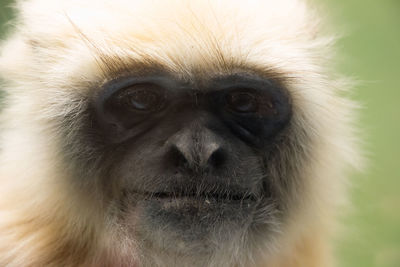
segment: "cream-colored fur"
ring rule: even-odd
[[[59,133],[59,125],[72,110],[77,117],[85,107],[79,96],[92,94],[103,83],[137,64],[156,64],[190,79],[196,74],[208,75],[221,72],[233,72],[238,69],[255,69],[283,81],[293,99],[294,123],[298,129],[305,129],[311,138],[311,143],[299,144],[311,156],[307,166],[301,166],[303,184],[306,191],[275,239],[259,245],[256,253],[232,248],[222,252],[207,263],[211,266],[319,267],[329,267],[332,263],[330,240],[337,205],[342,202],[345,189],[347,167],[357,165],[358,160],[352,124],[354,105],[342,95],[348,85],[333,75],[330,67],[332,38],[320,34],[320,21],[316,13],[301,0],[47,0],[29,0],[17,2],[19,15],[15,31],[3,45],[0,58],[0,75],[5,80],[3,87],[8,97],[0,118],[0,266],[10,267],[73,266],[126,266],[137,264],[139,257],[134,250],[136,246],[132,240],[123,240],[123,233],[116,233],[110,238],[112,227],[101,207],[93,208],[90,196],[78,193],[79,189],[70,183],[72,173],[67,162],[63,162],[60,143],[64,142]],[[72,132],[80,125],[78,121],[67,129]],[[302,140],[303,133],[299,130],[294,137]],[[158,262],[171,263],[160,255]]]

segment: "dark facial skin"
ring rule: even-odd
[[[113,188],[113,198],[118,200],[124,222],[135,224],[136,234],[153,243],[161,226],[165,238],[161,242],[182,241],[189,243],[206,240],[216,229],[227,226],[239,229],[252,222],[254,216],[263,205],[274,199],[273,187],[267,179],[264,157],[276,138],[289,122],[291,115],[290,99],[286,91],[268,80],[254,75],[236,74],[213,78],[200,84],[192,84],[180,81],[169,75],[155,75],[123,78],[107,83],[93,101],[94,121],[106,149],[110,165],[105,178],[106,187]]]

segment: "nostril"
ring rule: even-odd
[[[187,159],[184,155],[176,146],[172,146],[169,153],[170,158],[172,161],[175,167],[180,168],[184,168],[188,166],[189,164],[189,163]]]
[[[224,165],[226,161],[226,157],[225,153],[223,149],[219,148],[211,154],[207,162],[208,165],[214,168],[219,168]]]

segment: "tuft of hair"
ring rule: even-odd
[[[106,81],[133,71],[140,72],[145,66],[157,66],[190,79],[215,73],[233,72],[238,69],[255,69],[281,81],[289,90],[293,103],[293,122],[299,131],[292,134],[293,139],[311,138],[313,142],[304,144],[298,141],[298,150],[305,151],[311,159],[306,167],[302,166],[307,193],[284,225],[278,227],[280,232],[276,240],[260,243],[251,251],[237,242],[218,252],[202,264],[210,266],[250,266],[287,267],[303,266],[312,267],[329,266],[333,262],[329,240],[334,228],[337,207],[344,203],[348,169],[360,166],[354,122],[354,112],[357,106],[344,95],[350,84],[334,72],[331,67],[333,37],[321,33],[321,24],[318,13],[302,0],[150,0],[28,0],[16,2],[18,14],[14,31],[3,44],[0,51],[0,75],[4,80],[3,89],[8,97],[0,117],[0,265],[8,267],[34,266],[134,266],[142,257],[136,250],[137,245],[131,240],[124,240],[124,233],[110,226],[113,222],[106,219],[101,207],[93,209],[88,196],[77,193],[80,189],[70,182],[74,172],[63,154],[62,145],[82,126],[80,119],[88,105],[87,96]],[[185,257],[161,263],[162,256],[153,255],[152,265],[185,266]],[[86,195],[97,194],[95,188]],[[275,172],[283,171],[277,166]],[[283,154],[280,161],[286,162]]]

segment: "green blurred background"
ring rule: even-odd
[[[358,175],[354,179],[354,185],[351,191],[354,205],[350,215],[344,218],[347,229],[346,239],[339,242],[338,251],[340,258],[340,266],[347,267],[400,267],[400,0],[318,0],[328,4],[334,18],[334,22],[347,33],[338,44],[339,51],[343,58],[339,65],[342,72],[356,78],[359,82],[353,97],[363,104],[360,123],[365,141],[365,147],[369,161],[365,173]]]
[[[354,204],[350,213],[343,218],[346,228],[344,238],[338,241],[339,267],[400,267],[400,134],[400,0],[316,0],[325,6],[338,29],[346,35],[337,43],[340,56],[339,67],[342,72],[356,79],[359,83],[352,97],[363,104],[360,116],[360,124],[363,130],[363,136],[369,162],[365,172],[354,176],[354,184],[351,190],[351,199]],[[7,7],[11,1],[7,0],[0,0],[0,34],[9,27],[4,23],[12,17],[11,9]]]

